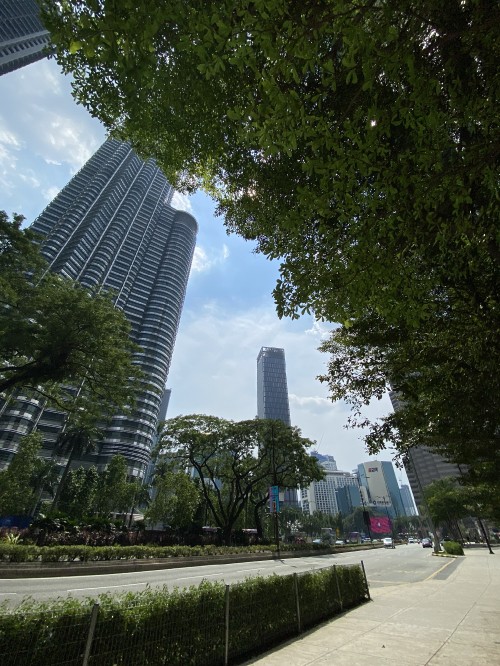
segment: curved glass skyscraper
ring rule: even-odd
[[[0,75],[13,71],[21,67],[37,61],[45,57],[50,49],[50,35],[41,21],[39,7],[36,0],[1,0],[0,5]]]
[[[106,430],[97,463],[104,466],[114,454],[123,454],[127,459],[132,473],[142,477],[149,461],[182,308],[193,255],[198,227],[193,217],[185,212],[175,210],[170,203],[174,191],[154,162],[141,160],[127,144],[109,139],[93,156],[48,206],[32,225],[32,229],[43,235],[42,251],[52,270],[89,286],[98,285],[113,289],[116,294],[116,305],[125,312],[132,326],[132,338],[143,350],[135,356],[148,381],[138,398],[135,412],[129,415],[116,415]],[[65,417],[54,409],[44,409],[34,403],[18,402],[15,410],[8,406],[0,421],[0,448],[4,448],[3,460],[7,457],[4,443],[11,434],[8,450],[15,451],[15,440],[35,426],[44,433],[46,448],[50,450]]]

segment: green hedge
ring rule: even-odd
[[[458,555],[463,556],[464,552],[462,546],[459,542],[453,541],[443,541],[442,544],[444,550],[447,554],[454,555]]]
[[[230,587],[228,593],[223,583],[202,582],[199,587],[186,590],[151,590],[114,596],[101,594],[89,662],[91,666],[214,666],[224,663],[226,636],[226,600],[229,608],[228,643],[231,662],[262,651],[271,645],[298,633],[297,596],[299,601],[301,629],[320,622],[348,607],[359,604],[368,599],[368,591],[360,565],[334,567],[297,575],[250,579]],[[17,608],[9,610],[4,606],[0,613],[0,663],[4,666],[27,664],[59,666],[81,666],[87,640],[94,600],[67,599],[44,604],[27,599]]]

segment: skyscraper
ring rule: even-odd
[[[15,70],[23,66],[37,61],[45,57],[50,46],[50,36],[40,19],[40,11],[36,0],[1,0],[0,5],[0,74],[4,74]]]
[[[114,290],[116,306],[124,311],[131,324],[133,340],[143,349],[134,356],[147,378],[133,414],[115,416],[105,430],[104,437],[96,462],[104,466],[114,454],[126,456],[131,473],[142,477],[148,464],[155,435],[196,241],[197,223],[189,213],[175,210],[170,204],[173,190],[153,160],[142,162],[127,144],[108,139],[35,221],[32,228],[43,236],[41,247],[51,269],[90,287],[95,285]],[[46,453],[50,451],[64,421],[64,414],[35,401],[22,401],[6,407],[0,421],[0,455],[5,460],[21,436],[35,427],[44,435]]]
[[[424,502],[424,497],[423,493],[426,486],[437,480],[447,477],[455,477],[459,476],[459,470],[457,465],[447,462],[444,458],[423,446],[419,446],[410,448],[404,460],[404,464],[410,485],[417,507],[421,506]],[[389,395],[394,410],[401,408],[401,401],[399,396],[396,391],[390,391]]]
[[[285,356],[284,348],[262,347],[257,358],[257,418],[263,418],[280,420],[287,425],[291,425],[288,395]]]
[[[291,425],[287,384],[286,365],[284,348],[262,347],[257,358],[257,417],[261,418],[281,420],[287,427]],[[286,488],[284,495],[284,503],[295,507],[299,506],[296,490]]]
[[[393,464],[389,461],[383,461],[373,460],[358,465],[357,472],[361,484],[366,490],[369,503],[376,507],[381,507],[389,513],[393,519],[400,516],[406,515],[403,505],[399,488],[394,470]]]
[[[320,481],[314,481],[307,487],[301,488],[301,505],[305,513],[312,514],[317,511],[327,514],[336,515],[341,511],[339,499],[339,491],[344,491],[343,497],[347,495],[353,498],[353,502],[355,506],[360,503],[358,485],[356,476],[351,473],[337,470],[337,465],[333,456],[320,454],[314,450],[311,455],[317,459],[323,469],[326,477]],[[348,513],[344,508],[343,506],[344,513]]]

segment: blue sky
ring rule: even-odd
[[[256,358],[261,346],[283,347],[285,351],[292,423],[300,428],[304,436],[316,441],[318,450],[335,456],[339,469],[349,470],[368,459],[358,431],[345,430],[348,408],[342,403],[331,403],[326,388],[315,377],[324,372],[328,358],[316,349],[332,327],[315,321],[307,316],[295,321],[278,319],[272,297],[279,266],[254,253],[252,244],[225,232],[222,220],[215,217],[213,202],[201,192],[191,197],[176,195],[172,205],[190,211],[198,221],[200,230],[184,308],[168,381],[172,394],[168,416],[195,413],[209,414],[235,420],[253,418],[256,413]],[[106,138],[104,128],[72,99],[69,78],[61,74],[56,62],[44,60],[0,77],[0,208],[10,213],[22,213],[30,224]],[[377,417],[391,410],[388,396],[367,408],[366,416]],[[385,452],[379,459],[391,460],[390,452]],[[397,471],[397,477],[407,482],[405,473]]]

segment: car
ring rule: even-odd
[[[323,543],[322,539],[321,538],[317,538],[312,541],[313,544],[317,544],[318,545]]]
[[[391,548],[395,547],[394,546],[394,543],[392,538],[391,537],[387,537],[383,539],[383,543],[384,547]]]
[[[409,537],[408,540],[408,544],[412,544],[416,543],[416,541],[413,537]]]
[[[422,547],[425,548],[432,548],[432,543],[431,539],[427,538],[423,538],[421,542]]]
[[[335,545],[343,545],[346,543],[342,540],[339,539],[335,541]]]

